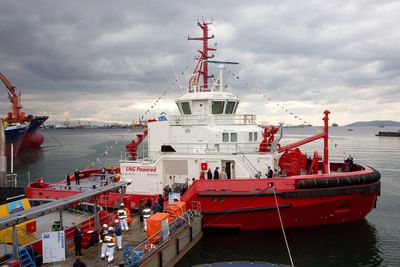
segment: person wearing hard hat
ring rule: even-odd
[[[115,223],[115,232],[116,236],[117,248],[120,250],[122,250],[122,228],[121,224],[117,218],[115,221],[116,225]]]
[[[129,231],[129,228],[127,222],[127,213],[126,211],[123,203],[121,203],[120,208],[117,212],[118,218],[120,222],[122,229],[122,231]]]
[[[101,252],[101,259],[104,259],[106,255],[107,249],[107,244],[104,242],[105,238],[105,237],[108,233],[108,226],[107,224],[103,224],[103,226],[100,232],[100,243],[102,243]]]
[[[151,214],[151,209],[147,202],[146,205],[144,209],[143,210],[144,227],[144,231],[147,231],[147,220],[150,218]]]
[[[108,259],[107,262],[109,263],[113,261],[114,257],[114,253],[115,249],[116,241],[114,234],[114,230],[113,227],[110,226],[108,229],[108,233],[105,237],[103,242],[105,243],[107,247],[106,254],[108,255]]]

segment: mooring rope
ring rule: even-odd
[[[281,216],[279,207],[277,199],[274,185],[272,185],[272,187],[274,195],[276,205],[280,222],[282,231],[283,233],[284,238],[286,245],[286,246],[291,263],[291,266],[294,267],[294,265],[291,254],[287,239],[284,228],[283,223]]]
[[[52,134],[51,133],[47,128],[44,128],[44,129],[47,133],[49,135],[61,146],[63,146],[63,144]]]

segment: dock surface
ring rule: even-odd
[[[97,266],[95,267],[104,266],[117,266],[123,262],[123,250],[119,250],[115,247],[114,259],[112,263],[108,264],[106,260],[101,260],[101,243],[87,249],[86,250],[82,249],[83,256],[79,257],[87,266]],[[130,246],[135,247],[142,242],[147,238],[146,233],[143,228],[143,223],[139,222],[138,218],[135,218],[133,222],[130,224],[130,228],[129,232],[123,232],[122,243],[123,247],[127,245]],[[50,266],[54,267],[59,266],[65,267],[64,266],[72,267],[77,258],[75,254],[74,250],[69,250],[64,262],[50,263],[42,265],[45,266]]]

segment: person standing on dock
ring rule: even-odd
[[[120,250],[122,250],[122,228],[121,224],[117,218],[115,221],[116,224],[115,227],[116,240],[117,244],[117,248]]]
[[[161,213],[164,209],[164,199],[160,193],[158,196],[158,197],[157,201],[161,208]]]
[[[105,256],[107,251],[107,244],[104,242],[105,238],[105,237],[108,233],[108,226],[107,224],[103,224],[103,227],[100,232],[100,243],[102,243],[101,252],[101,259],[104,259]]]
[[[76,226],[76,228],[74,232],[74,236],[75,254],[77,256],[82,256],[81,248],[82,238],[82,230],[78,227],[80,226]]]
[[[147,203],[144,210],[143,210],[144,226],[144,231],[147,231],[147,220],[150,218],[151,214],[151,209],[149,205],[148,207]]]
[[[113,227],[110,226],[108,230],[108,234],[105,236],[104,241],[104,242],[107,246],[106,255],[108,255],[108,259],[107,261],[108,263],[112,262],[114,258],[114,254],[116,242],[114,234],[114,230]]]
[[[143,215],[144,205],[142,200],[139,200],[138,213],[139,211],[139,218],[140,222],[143,222]]]
[[[121,226],[123,231],[129,231],[129,228],[127,222],[127,213],[124,206],[124,203],[121,203],[120,208],[117,212],[119,221],[120,221]]]
[[[80,185],[80,173],[78,169],[76,169],[74,173],[75,181],[76,185]]]

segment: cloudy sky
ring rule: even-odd
[[[354,121],[379,119],[400,120],[400,42],[400,1],[263,1],[40,1],[18,1],[0,0],[0,69],[22,94],[24,112],[36,115],[48,114],[53,121],[77,120],[131,122],[150,109],[149,116],[165,111],[170,114],[177,113],[174,101],[181,93],[181,89],[174,81],[178,72],[180,85],[185,86],[195,63],[194,58],[201,42],[187,41],[187,36],[201,36],[196,24],[198,18],[212,19],[211,31],[216,37],[210,44],[217,44],[216,59],[240,61],[240,65],[229,67],[230,71],[241,79],[227,74],[227,81],[241,99],[241,106],[237,113],[256,114],[259,120],[277,123],[300,124],[290,112],[313,124],[321,125],[322,111],[328,109],[332,112],[331,120],[343,125]],[[9,108],[6,87],[0,86],[0,112],[5,115]],[[151,109],[155,101],[166,89],[168,93]],[[264,99],[263,94],[273,100]]]

